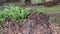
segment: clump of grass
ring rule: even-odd
[[[53,16],[55,17],[51,17],[50,16],[49,21],[53,23],[60,24],[60,18]]]
[[[9,16],[12,20],[16,21],[17,20],[24,19],[29,16],[27,15],[31,12],[30,11],[29,9],[18,6],[16,6],[12,4],[9,5],[9,6],[0,11],[0,22],[3,22],[4,21],[6,16]]]

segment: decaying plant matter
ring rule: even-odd
[[[47,14],[39,13],[34,11],[34,12],[31,13],[29,17],[25,20],[22,21],[25,23],[25,24],[21,26],[21,28],[19,28],[19,26],[8,17],[6,17],[6,24],[7,24],[6,28],[6,32],[4,33],[9,34],[60,34],[58,28],[59,30],[59,26],[53,24],[49,22],[48,23],[49,16],[45,15]]]

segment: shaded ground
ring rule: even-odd
[[[26,23],[20,27],[19,25],[9,19],[6,19],[6,29],[0,31],[1,34],[4,32],[4,33],[5,34],[60,34],[59,32],[60,32],[59,26],[60,27],[59,25],[56,25],[50,22],[48,22],[49,16],[48,16],[45,14],[39,13],[34,11],[34,12],[31,13],[29,17],[25,20],[24,20],[20,23]],[[6,31],[4,31],[4,30],[5,30]]]
[[[52,21],[50,22],[60,25],[60,12],[51,12],[53,13],[49,13],[46,15],[50,16],[50,20],[48,21]]]
[[[58,17],[59,19],[60,17],[60,12],[54,12],[52,13],[48,13],[48,15],[53,17],[54,16]]]

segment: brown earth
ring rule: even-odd
[[[59,18],[60,18],[60,12],[51,12],[53,13],[49,13],[46,15],[53,16],[51,17],[55,16]]]
[[[5,29],[0,30],[0,33],[3,34],[1,33],[6,34],[60,34],[60,28],[59,30],[60,26],[58,25],[56,25],[50,22],[48,22],[49,16],[45,14],[36,12],[34,12],[36,11],[32,12],[28,18],[28,19],[23,20],[23,21],[21,22],[25,24],[21,26],[21,27],[17,24],[7,17],[6,20],[6,25]],[[54,15],[54,14],[53,13],[53,15]]]

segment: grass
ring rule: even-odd
[[[53,12],[60,12],[60,4],[59,6],[57,5],[58,6],[48,7],[38,7],[34,10],[38,10],[36,11],[46,13]]]
[[[5,21],[6,16],[7,17],[11,17],[10,18],[15,21],[27,18],[30,13],[30,10],[27,8],[25,8],[18,6],[13,5],[15,4],[11,4],[5,8],[4,9],[0,11],[0,23]]]
[[[53,16],[55,17],[50,17],[49,19],[49,23],[50,22],[60,25],[60,18]]]

